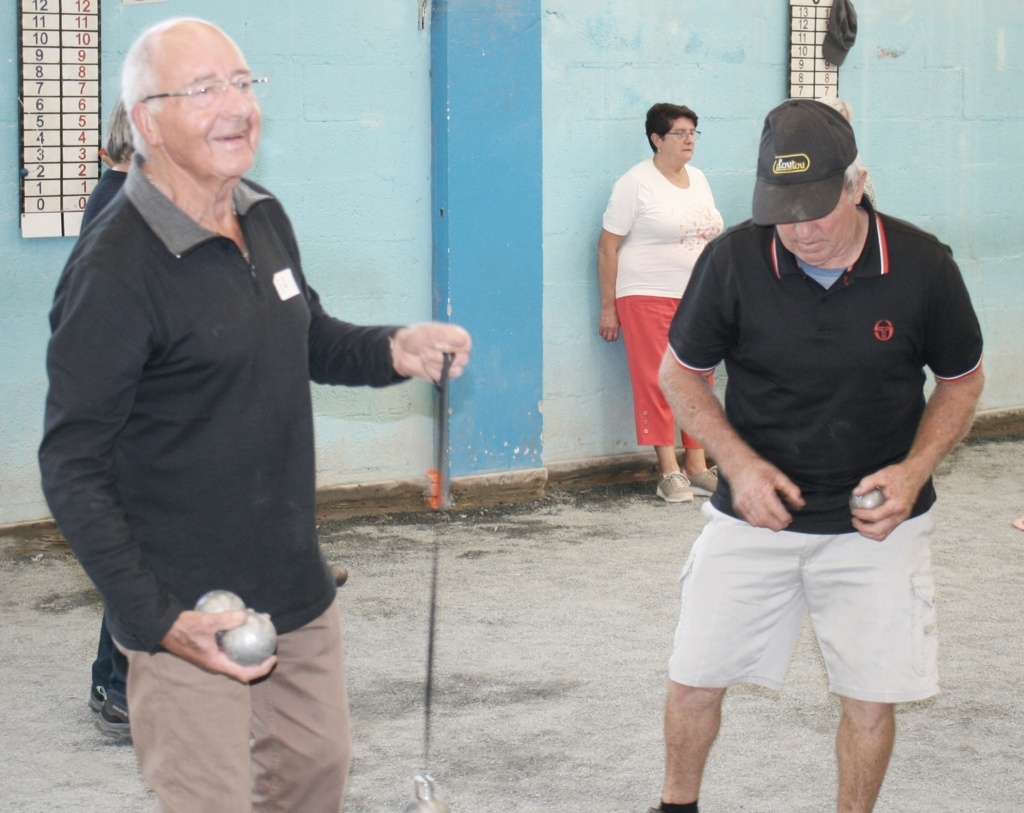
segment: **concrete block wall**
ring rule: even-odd
[[[512,345],[484,347],[488,378],[499,359],[511,378],[502,387],[528,392],[543,420],[542,452],[516,457],[487,456],[501,470],[635,452],[624,354],[597,337],[596,241],[608,192],[624,170],[649,154],[643,131],[643,114],[653,101],[685,102],[698,111],[703,136],[693,163],[706,172],[727,223],[747,218],[761,123],[767,110],[787,95],[788,0],[621,0],[615,3],[545,0],[520,7],[533,17],[490,36],[541,37],[541,48],[522,71],[540,74],[540,88],[491,76],[498,105],[506,92],[542,94],[541,235],[527,238],[542,267],[540,329],[532,311],[518,328],[542,332],[541,362]],[[104,115],[113,103],[122,56],[137,34],[151,22],[173,15],[205,15],[234,35],[255,69],[272,77],[264,107],[264,139],[253,177],[279,194],[294,220],[307,273],[332,313],[359,322],[408,322],[431,317],[432,302],[431,27],[421,30],[416,0],[382,0],[369,4],[315,0],[304,3],[178,0],[135,6],[103,0]],[[875,181],[882,209],[931,229],[954,248],[979,311],[987,343],[986,410],[1024,406],[1021,267],[1024,243],[1017,193],[1023,182],[1024,3],[992,0],[858,0],[859,37],[840,73],[840,93],[852,103],[862,156]],[[18,229],[17,59],[0,64],[0,141],[10,169],[0,180],[0,525],[47,518],[35,464],[46,384],[43,364],[53,288],[73,240],[23,240]],[[428,385],[409,384],[383,391],[316,388],[315,402],[320,484],[328,486],[419,478],[432,463],[432,393]],[[501,426],[521,422],[522,401],[513,397],[486,402],[487,441],[496,446]],[[510,10],[496,0],[433,0],[450,14],[470,13],[484,25],[491,10],[496,31]],[[528,221],[538,205],[531,196],[506,195],[489,202],[480,222],[509,213]],[[473,401],[490,382],[466,378],[467,437],[481,436]],[[13,14],[0,32],[4,53],[17,53]],[[508,168],[488,153],[479,172],[500,173]],[[474,461],[452,475],[487,473]],[[464,295],[458,307],[472,314],[475,303]],[[522,135],[512,123],[508,139]]]
[[[379,0],[371,4],[313,0],[303,3],[179,0],[135,6],[102,0],[103,122],[117,95],[123,55],[139,33],[153,23],[171,16],[198,16],[222,26],[240,45],[254,71],[271,77],[262,104],[265,131],[253,177],[279,195],[291,216],[303,254],[304,270],[330,311],[353,322],[402,324],[431,318],[430,134],[430,32],[419,28],[418,4],[409,0]],[[48,311],[56,281],[73,243],[72,238],[22,240],[18,226],[16,58],[0,66],[0,138],[11,169],[0,181],[0,505],[0,525],[42,519],[49,515],[38,484],[36,450],[41,437]],[[417,382],[381,391],[316,387],[314,393],[318,450],[318,480],[325,484],[381,481],[425,472],[432,458],[432,392],[428,384]],[[0,30],[0,46],[5,54],[16,54],[15,15]]]
[[[758,141],[765,113],[788,95],[789,4],[785,1],[720,3],[713,0],[639,0],[596,6],[570,0],[548,0],[544,18],[545,205],[545,463],[635,450],[628,379],[622,344],[608,345],[597,335],[596,243],[610,187],[626,169],[651,154],[643,133],[644,112],[655,101],[686,103],[698,113],[703,134],[692,163],[706,172],[726,224],[749,218]],[[1024,405],[1024,346],[1019,325],[1024,323],[1024,224],[1017,192],[1024,178],[1024,3],[939,0],[860,0],[858,37],[839,73],[839,95],[852,104],[860,153],[874,180],[881,210],[930,229],[952,248],[967,281],[985,332],[987,381],[982,409],[1007,409]]]

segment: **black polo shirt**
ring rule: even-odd
[[[925,366],[938,378],[953,379],[970,374],[981,364],[982,334],[962,277],[948,247],[907,222],[876,213],[864,202],[871,226],[860,258],[827,290],[805,274],[771,227],[756,226],[751,220],[729,229],[708,245],[696,266],[669,332],[670,347],[681,365],[693,371],[710,371],[724,359],[727,376],[724,411],[731,425],[750,446],[790,477],[801,489],[808,505],[795,514],[789,530],[811,533],[843,533],[852,529],[848,495],[863,476],[903,459],[909,451],[925,407]],[[728,481],[723,477],[711,502],[719,509],[734,516]],[[936,497],[930,480],[912,510],[915,516],[929,509]]]
[[[264,189],[243,179],[234,189],[234,203],[249,253],[248,260],[231,240],[203,229],[147,181],[138,155],[124,188],[77,241],[59,282],[50,316],[52,331],[47,358],[50,385],[40,455],[43,488],[52,511],[72,550],[103,596],[113,637],[127,648],[154,651],[179,614],[210,588],[232,589],[254,610],[270,613],[280,634],[295,630],[324,613],[336,591],[322,559],[316,533],[313,417],[310,382],[382,386],[401,380],[392,367],[389,338],[395,327],[354,325],[329,317],[306,281],[291,224],[279,202]]]

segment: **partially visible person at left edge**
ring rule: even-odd
[[[92,685],[89,698],[89,707],[96,712],[96,727],[103,733],[116,739],[130,740],[130,723],[126,692],[126,677],[128,666],[126,657],[112,642],[105,615],[101,623],[96,657],[92,666]],[[130,122],[122,100],[119,97],[108,120],[105,147],[102,157],[107,167],[89,196],[84,212],[81,226],[83,231],[113,199],[124,184],[134,150]]]
[[[287,811],[338,813],[344,797],[351,749],[340,618],[334,582],[318,545],[311,380],[328,384],[386,386],[410,376],[437,381],[447,352],[454,356],[449,375],[459,377],[468,361],[471,337],[456,325],[358,326],[329,317],[305,278],[295,236],[280,202],[267,190],[243,177],[253,166],[262,126],[256,89],[264,84],[226,33],[202,20],[174,19],[150,28],[128,49],[121,88],[133,125],[136,153],[123,190],[77,241],[58,284],[51,313],[47,367],[50,381],[40,459],[44,493],[69,545],[102,596],[112,637],[129,656],[128,692],[133,742],[143,775],[156,794],[156,811],[235,813]],[[252,609],[269,614],[279,633],[277,653],[258,665],[239,666],[218,648],[216,633],[243,623],[245,611],[204,614],[191,609],[211,589],[231,589]]]

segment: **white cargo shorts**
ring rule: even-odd
[[[891,703],[920,700],[938,694],[936,624],[929,538],[934,526],[930,512],[904,522],[880,543],[854,532],[835,535],[820,535],[755,528],[712,507],[709,501],[701,508],[709,520],[696,542],[682,571],[680,613],[669,668],[670,680],[684,685],[714,689],[747,682],[778,690],[783,681],[804,617],[808,615],[827,668],[830,692],[856,700]]]

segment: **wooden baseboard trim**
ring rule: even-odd
[[[451,480],[453,502],[455,510],[541,498],[550,490],[565,490],[611,484],[653,480],[656,475],[655,459],[651,453],[640,452],[620,455],[589,458],[558,462],[542,468],[461,477]],[[319,490],[317,497],[318,521],[397,513],[429,511],[429,480],[425,477],[332,487]],[[967,441],[1024,440],[1024,408],[981,411],[976,416]],[[46,546],[64,543],[51,519],[41,521],[0,526],[0,557],[10,548],[22,549],[34,540]]]

